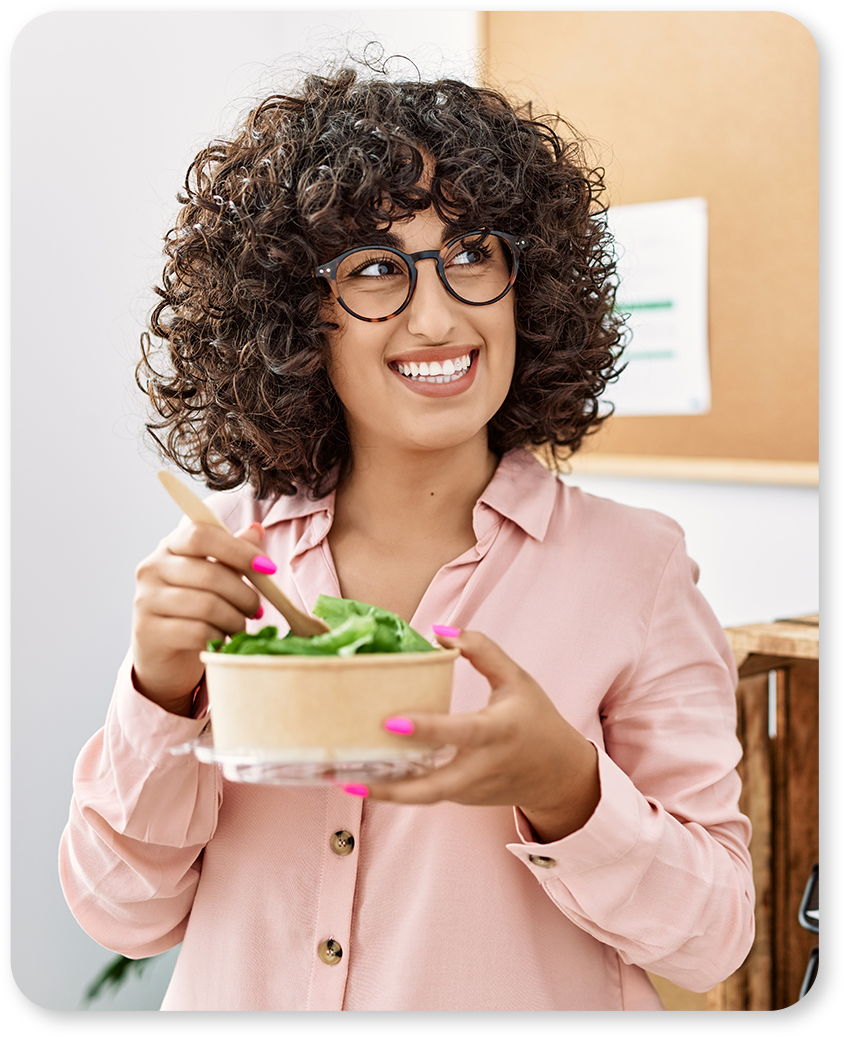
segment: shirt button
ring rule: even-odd
[[[529,861],[534,865],[546,868],[550,868],[555,866],[557,862],[555,859],[543,856],[533,855],[529,855]]]
[[[323,962],[329,965],[335,965],[341,960],[343,952],[340,944],[333,939],[329,939],[320,943],[318,950],[318,955]]]
[[[333,852],[339,856],[346,856],[353,852],[355,844],[354,838],[350,832],[344,830],[336,832],[330,837],[330,846]]]

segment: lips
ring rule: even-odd
[[[403,376],[416,379],[421,378],[427,379],[438,384],[458,379],[469,370],[472,360],[472,351],[453,359],[449,358],[442,361],[435,360],[416,362],[395,362],[394,367]]]
[[[409,389],[423,395],[439,397],[458,394],[469,388],[475,379],[477,350],[472,350],[455,356],[416,361],[408,359],[392,361],[388,365]]]

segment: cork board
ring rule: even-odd
[[[701,196],[707,199],[709,220],[709,342],[712,407],[707,415],[611,418],[581,453],[672,458],[818,463],[818,55],[812,36],[795,18],[775,12],[664,12],[492,11],[479,16],[484,82],[535,103],[535,112],[557,111],[592,141],[592,153],[607,172],[609,205]]]

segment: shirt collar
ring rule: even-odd
[[[558,478],[532,454],[525,449],[514,449],[503,456],[490,482],[479,498],[479,505],[485,505],[516,524],[534,539],[542,541],[546,535],[554,507],[558,488]]]
[[[332,525],[335,501],[334,491],[322,498],[315,500],[309,497],[305,490],[300,490],[297,494],[290,496],[280,496],[275,500],[262,520],[262,524],[267,528],[275,523],[311,518],[304,526],[291,554],[291,561],[318,544],[325,538]]]
[[[310,498],[305,491],[301,490],[297,494],[290,496],[280,495],[273,503],[262,520],[262,524],[265,528],[275,523],[314,515],[321,512],[333,517],[335,495],[333,491],[326,496],[315,500]]]
[[[514,449],[502,457],[490,482],[479,498],[476,510],[483,506],[514,522],[534,539],[542,541],[545,537],[555,504],[558,480],[555,475],[527,450]],[[274,501],[263,520],[265,528],[274,523],[313,516],[314,520],[298,545],[298,551],[314,545],[326,535],[333,519],[335,496],[333,491],[319,500],[312,500],[304,490],[293,496],[281,496]]]

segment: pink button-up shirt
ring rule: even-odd
[[[538,844],[520,811],[506,807],[412,806],[362,800],[330,787],[258,786],[225,781],[216,767],[168,750],[197,736],[206,721],[170,715],[134,690],[129,657],[119,674],[105,725],[85,746],[76,766],[70,819],[62,840],[59,865],[65,895],[80,925],[101,944],[131,957],[154,955],[182,942],[164,1010],[644,1010],[661,1008],[645,969],[695,991],[707,990],[742,964],[754,935],[749,823],[738,809],[740,748],[735,735],[735,668],[721,628],[696,587],[697,567],[686,555],[681,529],[667,517],[590,496],[554,477],[529,455],[517,450],[505,456],[473,511],[476,546],[437,572],[411,623],[427,636],[434,622],[484,631],[536,678],[560,712],[598,747],[602,798],[585,827],[556,842]],[[340,595],[327,537],[333,514],[333,495],[316,502],[301,495],[267,504],[242,491],[213,497],[213,508],[234,530],[258,519],[266,528],[264,549],[279,565],[278,577],[290,597],[309,610],[319,593]],[[488,698],[488,683],[462,658],[456,665],[452,711],[479,710]],[[334,832],[351,833],[355,848],[343,857],[331,846]],[[318,953],[329,939],[342,953],[330,965]],[[284,621],[268,607],[261,624]]]

